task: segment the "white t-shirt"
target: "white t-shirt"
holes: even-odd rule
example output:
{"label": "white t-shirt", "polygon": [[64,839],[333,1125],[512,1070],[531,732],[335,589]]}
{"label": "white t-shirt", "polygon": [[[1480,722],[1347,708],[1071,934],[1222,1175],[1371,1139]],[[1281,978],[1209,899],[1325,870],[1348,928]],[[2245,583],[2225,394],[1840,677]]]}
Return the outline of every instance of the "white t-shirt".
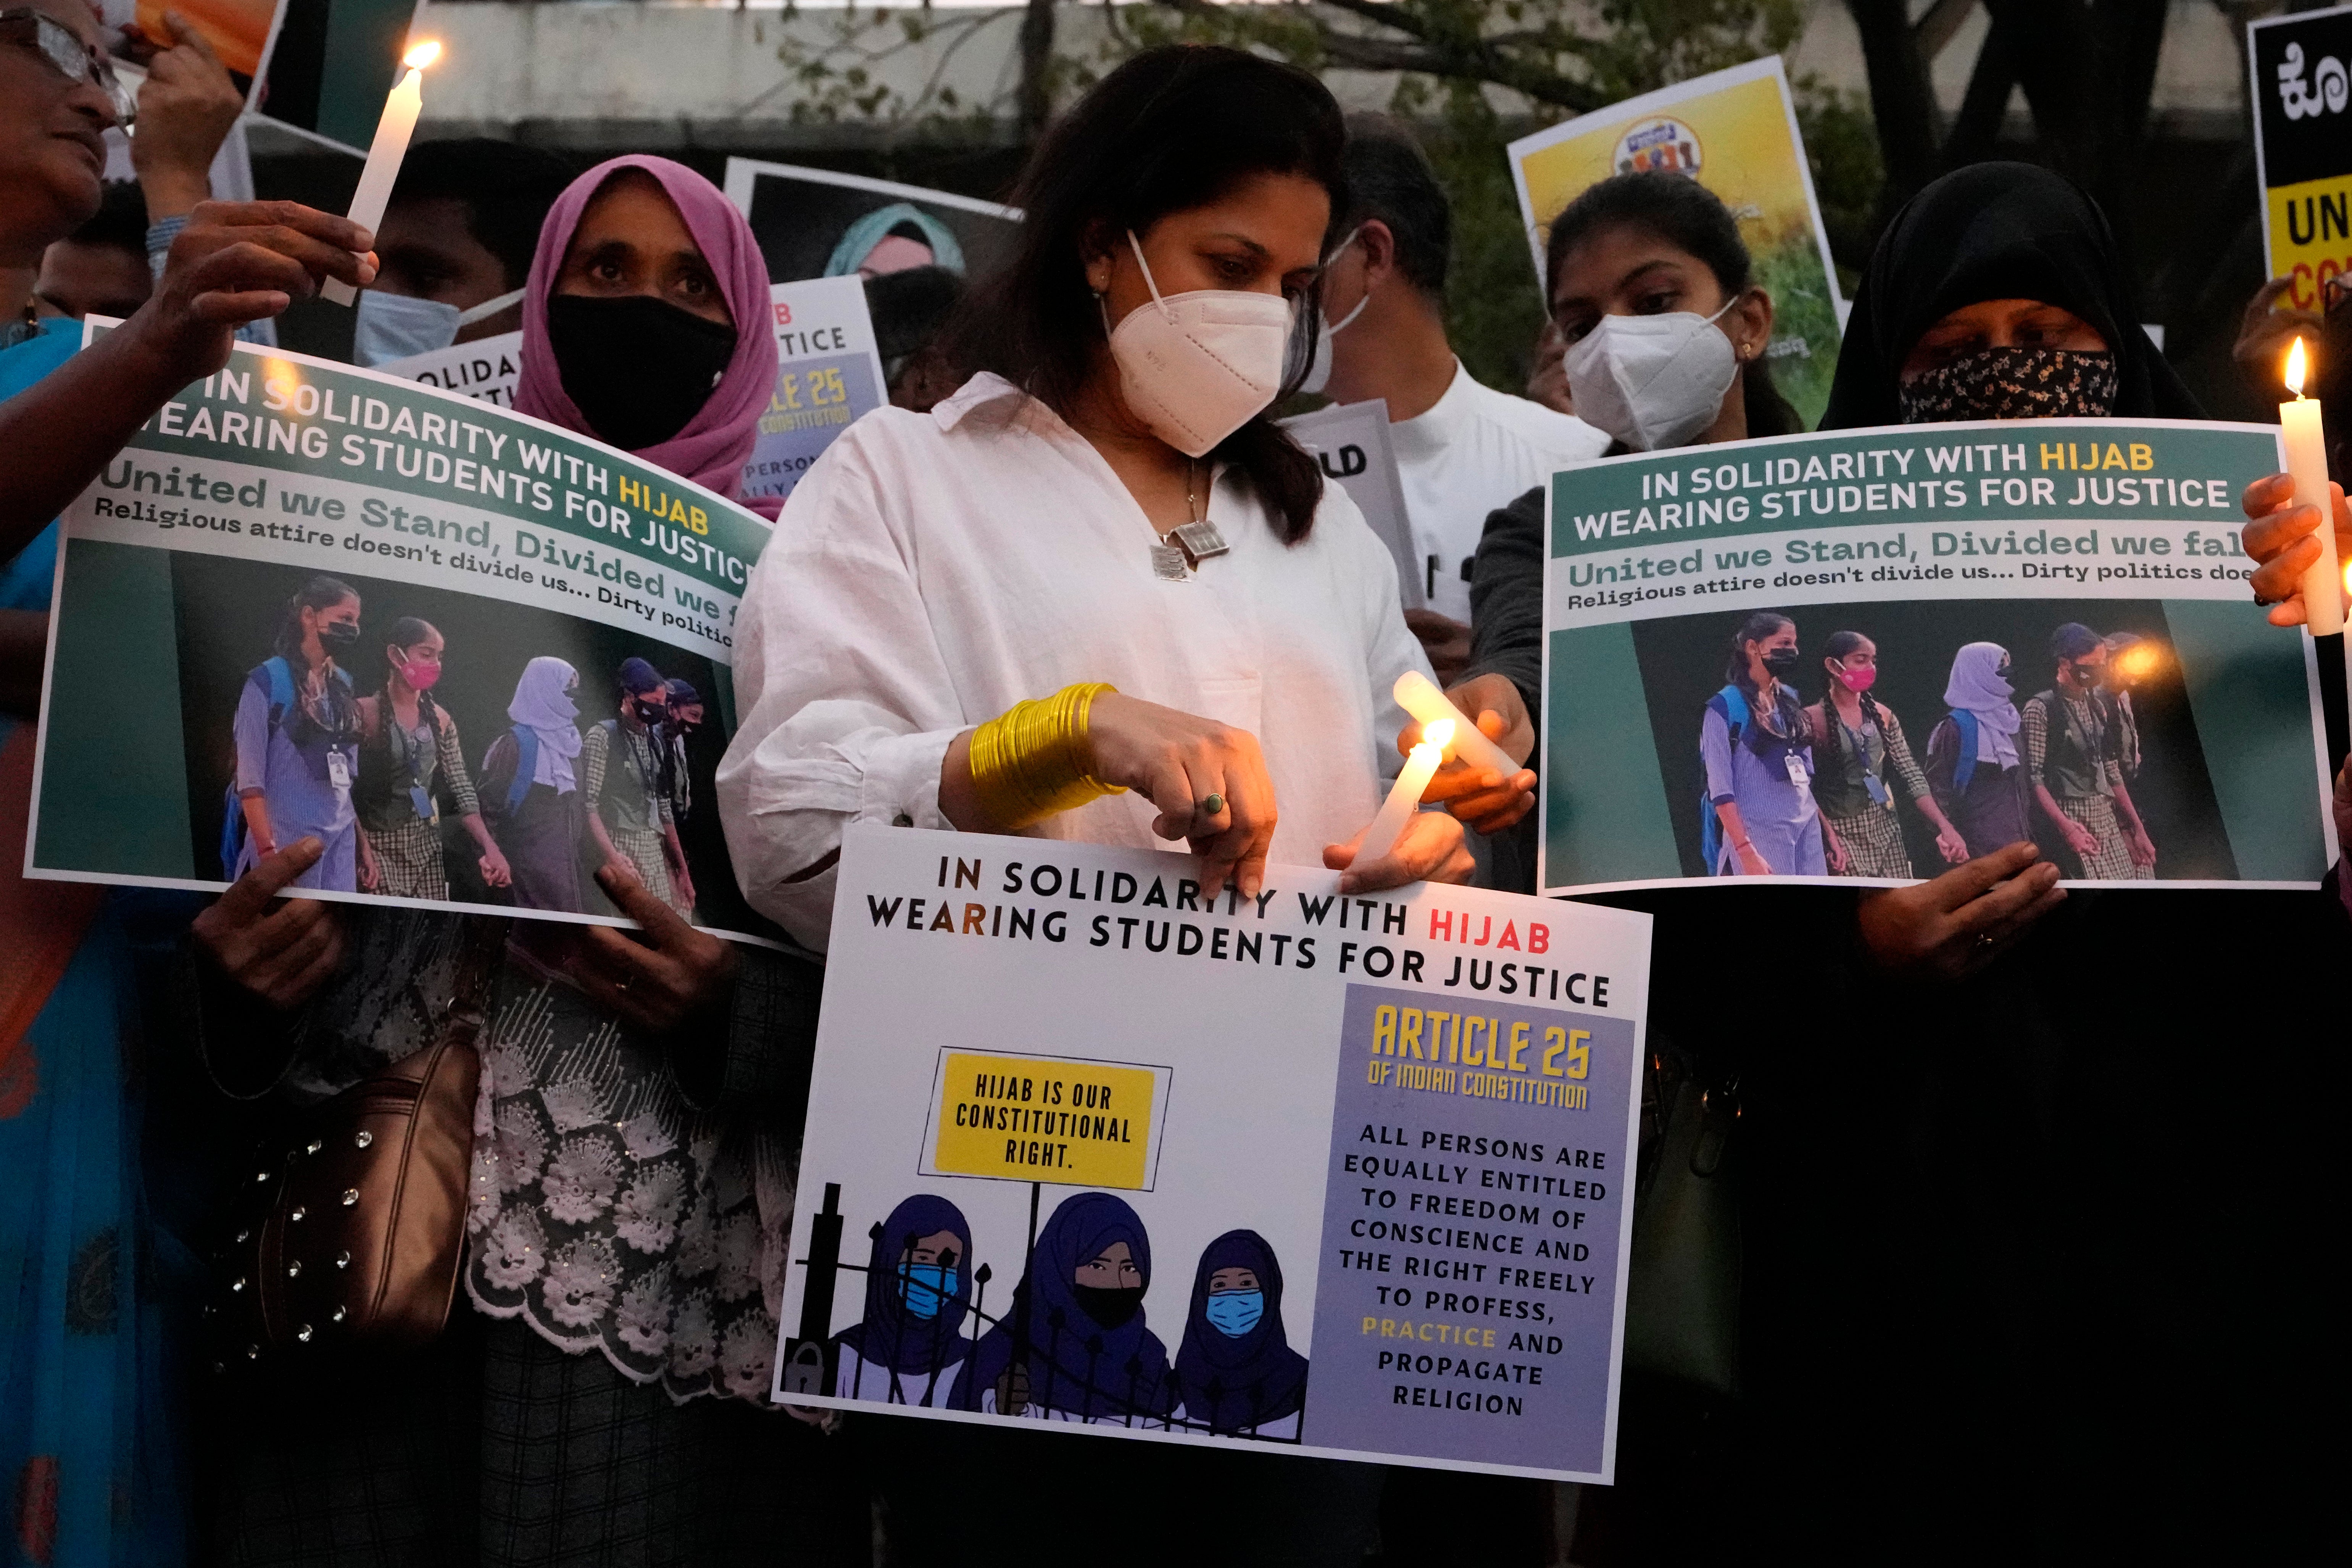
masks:
{"label": "white t-shirt", "polygon": [[[741,723],[716,777],[722,819],[747,900],[813,948],[826,944],[836,876],[826,860],[855,820],[947,828],[938,803],[939,768],[953,736],[1013,707],[1080,681],[1108,681],[1122,693],[1234,725],[1256,736],[1277,796],[1273,859],[1307,867],[1367,825],[1401,763],[1393,740],[1407,720],[1390,692],[1399,674],[1429,666],[1402,621],[1393,560],[1338,484],[1328,485],[1309,539],[1286,547],[1253,495],[1219,474],[1204,510],[1233,547],[1182,583],[1155,577],[1149,554],[1157,532],[1101,455],[1046,407],[985,373],[928,414],[877,408],[840,436],[796,486],[751,575],[739,613],[733,676]],[[1024,830],[1032,837],[1178,850],[1151,835],[1155,807],[1134,793],[1100,799]]]}
{"label": "white t-shirt", "polygon": [[1547,479],[1557,470],[1598,458],[1611,444],[1609,435],[1582,421],[1527,399],[1500,393],[1477,383],[1458,363],[1447,392],[1424,414],[1390,426],[1409,519],[1430,607],[1465,624],[1470,618],[1469,584],[1463,574],[1464,563],[1475,556],[1488,515]]}

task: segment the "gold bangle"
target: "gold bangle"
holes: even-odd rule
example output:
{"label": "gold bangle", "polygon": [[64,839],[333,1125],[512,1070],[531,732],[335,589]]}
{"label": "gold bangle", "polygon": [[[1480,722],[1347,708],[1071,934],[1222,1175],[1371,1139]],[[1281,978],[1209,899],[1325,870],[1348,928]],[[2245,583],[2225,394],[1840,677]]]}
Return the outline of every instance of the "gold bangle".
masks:
{"label": "gold bangle", "polygon": [[1002,828],[1016,829],[1124,789],[1096,779],[1088,721],[1095,696],[1117,689],[1106,682],[1072,685],[1045,700],[1026,700],[977,727],[971,737],[969,764],[974,792],[984,813]]}

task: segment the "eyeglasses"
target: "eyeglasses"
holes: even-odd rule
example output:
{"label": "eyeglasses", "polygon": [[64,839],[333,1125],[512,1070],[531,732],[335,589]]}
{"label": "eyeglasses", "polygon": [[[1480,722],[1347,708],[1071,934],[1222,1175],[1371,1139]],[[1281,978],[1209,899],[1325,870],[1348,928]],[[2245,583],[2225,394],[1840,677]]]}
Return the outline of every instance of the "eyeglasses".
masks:
{"label": "eyeglasses", "polygon": [[136,96],[120,80],[107,57],[53,17],[28,5],[0,10],[0,39],[33,51],[69,83],[92,83],[108,96],[117,124],[128,132],[136,115]]}

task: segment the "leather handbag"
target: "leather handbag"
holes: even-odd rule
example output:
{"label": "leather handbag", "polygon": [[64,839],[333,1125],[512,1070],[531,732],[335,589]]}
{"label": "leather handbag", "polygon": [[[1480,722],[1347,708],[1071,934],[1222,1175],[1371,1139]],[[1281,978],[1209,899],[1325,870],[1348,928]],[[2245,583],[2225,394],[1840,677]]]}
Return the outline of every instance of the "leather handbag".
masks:
{"label": "leather handbag", "polygon": [[1624,1365],[1722,1398],[1738,1397],[1741,1382],[1740,1342],[1743,1249],[1735,1185],[1734,1131],[1740,1113],[1737,1081],[1703,1086],[1686,1067],[1661,1049],[1645,1070],[1643,1139],[1629,1264]]}
{"label": "leather handbag", "polygon": [[246,1192],[213,1304],[216,1368],[310,1347],[413,1348],[434,1341],[446,1323],[463,1257],[479,1062],[476,1045],[496,946],[477,942],[461,963],[458,993],[431,1043],[303,1114],[257,1154],[245,1180]]}

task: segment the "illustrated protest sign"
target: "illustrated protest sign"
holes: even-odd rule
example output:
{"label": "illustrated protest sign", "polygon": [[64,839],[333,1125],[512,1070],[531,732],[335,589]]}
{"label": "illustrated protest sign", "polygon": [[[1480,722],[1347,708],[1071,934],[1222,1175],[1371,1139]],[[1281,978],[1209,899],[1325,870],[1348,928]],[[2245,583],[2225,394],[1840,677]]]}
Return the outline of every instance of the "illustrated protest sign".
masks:
{"label": "illustrated protest sign", "polygon": [[1396,562],[1403,608],[1425,608],[1433,587],[1434,558],[1425,564],[1417,560],[1389,426],[1385,398],[1330,406],[1280,421],[1300,445],[1316,456],[1327,479],[1342,487]]}
{"label": "illustrated protest sign", "polygon": [[[1728,874],[1825,880],[1843,852],[1862,881],[1898,884],[2031,835],[2074,884],[2312,888],[2336,855],[2310,639],[2269,625],[2250,601],[2237,500],[2248,481],[2284,468],[2276,426],[2199,422],[2054,419],[1859,429],[1607,459],[1554,476],[1549,495],[1540,890],[1707,882]],[[1860,633],[1874,681],[1851,718],[1828,704],[1830,638]],[[1794,643],[1782,679],[1808,713],[1763,703],[1766,643]]]}
{"label": "illustrated protest sign", "polygon": [[724,193],[745,216],[758,238],[774,282],[850,275],[870,277],[921,267],[938,267],[965,279],[979,279],[1012,252],[1020,210],[983,200],[829,170],[730,157],[725,168]]}
{"label": "illustrated protest sign", "polygon": [[743,472],[747,497],[786,496],[824,449],[855,420],[887,401],[887,391],[861,279],[848,275],[772,285],[772,324],[781,354],[778,376],[768,410],[760,417],[758,440]]}
{"label": "illustrated protest sign", "polygon": [[1335,872],[1269,866],[1261,896],[1202,899],[1191,858],[1150,851],[871,826],[851,827],[843,849],[777,1360],[775,1396],[792,1403],[974,1422],[1059,1421],[1113,1436],[1584,1480],[1612,1477],[1650,935],[1648,916],[1446,886],[1341,899]]}
{"label": "illustrated protest sign", "polygon": [[2263,230],[2268,275],[2294,280],[2287,299],[2299,310],[2320,310],[2325,283],[2352,269],[2352,5],[2250,22],[2247,54],[2259,178],[2263,191]]}
{"label": "illustrated protest sign", "polygon": [[1549,224],[1585,188],[1618,174],[1657,169],[1690,176],[1720,197],[1737,219],[1753,261],[1753,280],[1769,292],[1776,309],[1772,340],[1767,350],[1776,383],[1809,426],[1817,422],[1826,404],[1840,346],[1843,315],[1834,270],[1781,61],[1776,55],[1638,96],[1513,142],[1507,152],[1541,286]]}
{"label": "illustrated protest sign", "polygon": [[[741,903],[716,817],[713,773],[735,722],[730,670],[736,606],[767,526],[744,509],[627,455],[498,406],[380,373],[239,345],[226,368],[167,402],[63,514],[27,876],[207,889],[224,887],[268,845],[316,834],[329,848],[303,885],[321,896],[609,922],[618,918],[592,873],[616,860],[698,924],[768,940],[773,930]],[[383,722],[394,667],[426,689],[416,733]],[[339,645],[324,626],[352,621],[358,635]]]}

